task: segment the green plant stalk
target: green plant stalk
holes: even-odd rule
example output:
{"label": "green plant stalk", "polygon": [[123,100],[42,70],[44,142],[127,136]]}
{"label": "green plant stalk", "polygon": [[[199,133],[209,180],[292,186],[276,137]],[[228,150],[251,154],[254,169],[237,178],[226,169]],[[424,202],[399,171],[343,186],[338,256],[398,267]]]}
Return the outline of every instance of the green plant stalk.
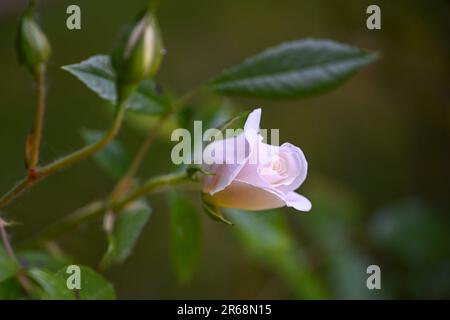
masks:
{"label": "green plant stalk", "polygon": [[125,112],[125,108],[126,104],[123,102],[118,105],[115,115],[113,123],[110,129],[100,140],[77,151],[48,165],[43,167],[39,169],[38,173],[38,177],[41,178],[45,177],[79,162],[87,158],[106,146],[118,133],[121,127],[123,120]]}
{"label": "green plant stalk", "polygon": [[150,179],[142,185],[124,196],[124,197],[116,202],[111,204],[107,201],[98,201],[80,209],[47,229],[38,238],[38,242],[43,243],[50,241],[71,230],[74,229],[80,225],[86,223],[103,216],[106,211],[111,208],[118,213],[128,205],[142,197],[151,194],[164,191],[167,188],[186,184],[193,181],[183,172],[158,176]]}
{"label": "green plant stalk", "polygon": [[149,149],[163,128],[173,115],[182,108],[202,89],[199,87],[190,91],[177,100],[170,109],[158,122],[149,132],[144,141],[141,145],[132,162],[128,170],[112,191],[110,195],[110,203],[114,202],[121,194],[127,191],[131,184],[133,178],[141,166]]}
{"label": "green plant stalk", "polygon": [[117,106],[112,126],[108,132],[98,141],[60,159],[43,167],[30,168],[28,176],[17,183],[13,188],[0,198],[0,209],[3,208],[13,200],[21,195],[26,190],[39,181],[50,175],[75,164],[89,157],[104,147],[116,136],[120,129],[124,118],[126,104],[125,103],[126,99],[121,99]]}
{"label": "green plant stalk", "polygon": [[34,168],[38,165],[39,161],[40,152],[45,111],[45,102],[46,96],[45,79],[46,71],[45,73],[45,66],[38,74],[37,78],[38,84],[38,89],[37,108],[36,112],[34,128],[32,136],[32,141],[30,155],[30,159],[27,159],[27,163],[30,168]]}
{"label": "green plant stalk", "polygon": [[114,204],[112,208],[116,211],[120,211],[129,204],[148,194],[165,191],[167,188],[175,186],[181,185],[192,182],[192,181],[185,172],[181,173],[177,173],[160,176],[153,178],[149,180],[139,187]]}
{"label": "green plant stalk", "polygon": [[118,201],[122,193],[127,191],[133,178],[137,172],[145,158],[145,156],[153,142],[157,137],[161,130],[171,117],[201,90],[201,87],[190,91],[184,95],[174,103],[172,107],[160,120],[156,126],[152,128],[137,153],[129,169],[113,190],[107,201],[97,201],[79,209],[64,219],[59,223],[48,229],[39,238],[40,242],[46,242],[61,235],[66,232],[103,215],[109,208],[115,212],[119,211],[133,201],[160,188],[177,185],[186,182],[191,181],[185,173],[166,175],[151,179],[144,184],[125,196],[124,198]]}
{"label": "green plant stalk", "polygon": [[129,168],[123,177],[116,185],[110,195],[110,202],[114,202],[122,193],[127,191],[131,184],[133,178],[137,173],[142,163],[145,159],[146,154],[161,130],[172,115],[172,111],[168,111],[170,112],[166,113],[156,125],[156,126],[152,128],[144,141],[140,147]]}

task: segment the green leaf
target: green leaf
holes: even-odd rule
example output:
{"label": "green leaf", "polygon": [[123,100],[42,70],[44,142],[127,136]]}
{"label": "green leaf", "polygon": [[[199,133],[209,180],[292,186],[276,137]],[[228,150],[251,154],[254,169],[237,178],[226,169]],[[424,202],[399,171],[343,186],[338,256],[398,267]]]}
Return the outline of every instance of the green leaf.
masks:
{"label": "green leaf", "polygon": [[366,52],[354,47],[329,40],[313,39],[305,39],[282,44],[276,47],[268,49],[257,55],[246,60],[241,64],[227,70],[210,82],[210,88],[217,92],[228,95],[239,95],[272,98],[299,98],[318,93],[336,86],[343,82],[358,70],[376,60],[377,54]]}
{"label": "green leaf", "polygon": [[214,204],[209,198],[209,194],[203,193],[202,194],[202,205],[205,212],[209,217],[216,221],[218,221],[224,223],[228,225],[233,225],[233,223],[224,217],[222,212],[219,207]]}
{"label": "green leaf", "polygon": [[[113,105],[116,101],[116,93],[115,86],[116,76],[111,64],[109,55],[95,55],[79,63],[61,67],[76,77],[100,97],[113,103]],[[151,80],[143,80],[140,84],[137,90],[127,101],[127,107],[129,111],[133,111],[138,113],[151,114],[160,114],[166,111],[170,102],[168,98],[160,95],[157,92],[156,84]]]}
{"label": "green leaf", "polygon": [[75,299],[75,293],[67,288],[66,281],[63,277],[60,276],[41,269],[32,269],[28,271],[29,276],[37,282],[43,290],[45,299],[56,300],[71,300]]}
{"label": "green leaf", "polygon": [[235,234],[247,252],[278,273],[286,282],[291,287],[298,298],[317,299],[325,298],[327,296],[319,280],[310,270],[303,252],[297,248],[294,238],[288,229],[280,211],[254,212],[246,212],[234,209],[226,209],[227,214],[232,218],[235,223]]}
{"label": "green leaf", "polygon": [[194,205],[190,199],[175,192],[171,192],[169,198],[169,202],[171,221],[171,243],[172,259],[174,267],[180,281],[184,283],[190,279],[194,270],[198,263],[201,255],[202,235],[201,225]]}
{"label": "green leaf", "polygon": [[0,247],[0,282],[7,280],[9,278],[13,277],[18,269],[18,267],[14,260],[13,260],[8,256],[6,251],[5,250],[1,244]]}
{"label": "green leaf", "polygon": [[[77,294],[77,299],[84,300],[112,300],[116,299],[115,292],[112,284],[102,276],[90,268],[86,266],[80,265],[81,277],[81,288]],[[57,274],[60,277],[66,281],[70,275],[66,273],[66,268],[62,268]]]}
{"label": "green leaf", "polygon": [[39,284],[43,291],[43,298],[54,300],[72,300],[76,299],[85,300],[108,300],[115,299],[115,295],[113,287],[107,280],[87,266],[80,266],[80,283],[81,287],[79,290],[75,289],[69,289],[67,285],[68,279],[73,274],[68,274],[66,266],[56,273],[52,273],[47,270],[39,269],[32,269],[28,271],[29,276]]}
{"label": "green leaf", "polygon": [[17,279],[13,278],[10,278],[10,279],[0,282],[0,300],[17,300],[23,298],[23,290],[20,284]]}
{"label": "green leaf", "polygon": [[140,200],[140,201],[133,203],[118,214],[112,231],[109,235],[109,244],[108,249],[102,261],[102,267],[109,267],[111,264],[123,262],[130,254],[138,239],[144,227],[151,215],[151,209],[145,201]]}
{"label": "green leaf", "polygon": [[[125,150],[119,142],[113,140],[104,148],[98,152],[94,155],[94,159],[105,172],[107,174],[115,179],[120,179],[127,171],[131,164],[131,160]],[[89,144],[95,143],[103,137],[104,133],[100,131],[96,131],[85,129],[83,129],[81,133],[84,140]]]}
{"label": "green leaf", "polygon": [[20,251],[17,256],[23,267],[27,269],[34,268],[43,269],[55,272],[59,270],[70,262],[68,258],[62,257],[56,257],[52,256],[46,252],[42,251]]}

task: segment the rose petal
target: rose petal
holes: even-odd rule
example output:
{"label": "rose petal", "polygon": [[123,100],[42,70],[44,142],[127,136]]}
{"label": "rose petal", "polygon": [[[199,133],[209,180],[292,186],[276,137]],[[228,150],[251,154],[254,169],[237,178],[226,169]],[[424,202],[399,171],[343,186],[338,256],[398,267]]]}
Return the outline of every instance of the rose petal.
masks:
{"label": "rose petal", "polygon": [[260,108],[253,110],[248,116],[245,124],[244,125],[244,132],[252,130],[258,132],[259,132],[260,128],[261,112],[261,108]]}
{"label": "rose petal", "polygon": [[294,158],[297,162],[298,172],[293,173],[292,171],[290,174],[296,177],[289,185],[281,185],[276,187],[286,193],[293,191],[297,189],[302,185],[305,180],[307,176],[308,166],[306,159],[302,150],[294,145],[288,143],[284,143],[280,148],[284,151],[288,151]]}
{"label": "rose petal", "polygon": [[[300,211],[309,211],[311,208],[311,202],[306,198],[299,194],[292,191],[286,192],[280,187],[275,187],[273,186],[258,174],[258,165],[253,165],[248,163],[248,164],[244,166],[236,177],[235,181],[232,183],[238,182],[247,184],[254,188],[258,188],[266,192],[266,193],[270,193],[271,197],[275,196],[286,205]],[[304,178],[301,174],[299,179],[298,177],[294,183],[303,182]],[[243,197],[249,197],[246,190],[239,190],[244,194]],[[264,204],[264,200],[260,200],[262,204]],[[266,209],[270,209],[268,206]]]}
{"label": "rose petal", "polygon": [[260,126],[261,114],[261,110],[260,108],[252,111],[249,115],[244,126],[244,132],[247,140],[252,147],[252,151],[253,150],[253,146],[257,145],[259,136]]}
{"label": "rose petal", "polygon": [[312,206],[311,202],[305,197],[295,192],[290,192],[288,193],[287,193],[284,200],[285,200],[287,206],[295,208],[297,210],[307,212],[311,210]]}
{"label": "rose petal", "polygon": [[[210,161],[212,159],[204,159],[208,162],[203,167],[207,172],[211,172],[215,175],[205,177],[204,187],[204,191],[210,193],[211,195],[224,189],[232,182],[239,173],[250,155],[250,145],[244,135],[243,133],[237,137],[216,141],[206,147],[204,153],[208,155],[215,153],[216,157]],[[234,148],[245,146],[245,150],[237,152],[236,150],[232,150],[229,146],[234,146]]]}
{"label": "rose petal", "polygon": [[212,196],[214,203],[220,207],[231,208],[237,208],[245,210],[263,210],[277,208],[285,206],[285,202],[280,197],[269,190],[253,186],[244,182],[234,180],[228,187]]}
{"label": "rose petal", "polygon": [[[210,165],[203,165],[206,171],[214,173],[214,175],[206,178],[204,184],[204,191],[212,195],[224,189],[229,186],[247,162],[258,140],[258,135],[261,116],[261,108],[252,111],[249,115],[244,126],[244,133],[236,137],[213,142],[205,148],[205,153],[211,154],[208,148],[215,150],[216,154],[220,154],[224,155],[225,163],[222,164],[218,163]],[[227,148],[228,145],[233,144],[230,141],[234,142],[234,146],[245,146],[245,150],[241,150]]]}

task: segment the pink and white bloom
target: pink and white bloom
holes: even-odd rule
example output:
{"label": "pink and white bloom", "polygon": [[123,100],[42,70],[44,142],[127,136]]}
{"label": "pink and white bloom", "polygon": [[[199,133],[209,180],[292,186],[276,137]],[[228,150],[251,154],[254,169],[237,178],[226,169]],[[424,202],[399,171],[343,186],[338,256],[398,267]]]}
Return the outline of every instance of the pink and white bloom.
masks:
{"label": "pink and white bloom", "polygon": [[263,138],[259,132],[260,128],[261,109],[255,109],[247,118],[243,132],[239,136],[213,142],[206,147],[204,154],[210,155],[209,164],[204,166],[205,170],[214,174],[205,178],[203,191],[211,196],[212,200],[217,206],[228,208],[238,208],[246,210],[262,210],[288,206],[300,211],[309,211],[311,207],[311,202],[303,196],[295,192],[306,179],[308,164],[301,149],[289,143],[285,143],[280,146],[273,146],[262,142]]}

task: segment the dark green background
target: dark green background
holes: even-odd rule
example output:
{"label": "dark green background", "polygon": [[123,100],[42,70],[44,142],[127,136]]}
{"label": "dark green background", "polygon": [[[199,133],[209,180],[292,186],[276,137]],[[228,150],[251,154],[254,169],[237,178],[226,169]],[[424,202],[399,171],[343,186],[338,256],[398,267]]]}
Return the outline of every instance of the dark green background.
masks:
{"label": "dark green background", "polygon": [[[447,1],[354,1],[196,0],[188,1],[162,0],[159,13],[167,53],[157,80],[182,93],[247,57],[281,42],[306,37],[329,38],[381,53],[382,59],[362,71],[343,86],[327,94],[298,101],[240,100],[243,106],[263,108],[263,128],[281,128],[281,142],[288,141],[302,147],[310,164],[310,174],[300,192],[313,199],[313,210],[306,215],[289,210],[284,212],[299,243],[298,247],[307,253],[316,273],[323,279],[332,297],[345,298],[384,297],[407,298],[450,297],[449,213],[450,191],[449,7]],[[168,214],[163,197],[152,197],[151,202],[154,213],[132,256],[122,265],[109,270],[106,275],[116,286],[119,298],[293,298],[289,286],[268,268],[244,253],[229,228],[203,218],[205,242],[202,261],[190,284],[180,287],[170,266]],[[97,0],[70,1],[43,1],[39,9],[39,20],[52,43],[53,53],[49,66],[48,103],[43,151],[43,161],[49,161],[78,147],[83,143],[79,133],[81,127],[96,129],[107,128],[110,120],[105,103],[73,77],[61,70],[60,66],[81,61],[94,54],[109,53],[117,33],[136,13],[145,1],[138,0],[116,1]],[[5,191],[23,175],[23,145],[34,115],[35,88],[26,70],[18,65],[13,46],[17,19],[25,6],[24,1],[2,0],[0,9],[0,192]],[[82,205],[107,194],[114,183],[90,160],[52,177],[37,186],[6,210],[6,217],[24,223],[11,230],[16,244]],[[81,262],[95,265],[107,245],[99,224],[93,224],[62,238],[63,248]],[[141,173],[145,177],[170,170],[170,145],[165,135],[153,148]],[[383,292],[370,295],[356,279],[365,279],[365,268],[372,263],[381,265]],[[366,11],[368,4],[379,4],[382,11],[382,31],[368,31],[365,25]],[[82,9],[82,31],[70,31],[65,27],[66,7],[77,3]],[[144,135],[142,131],[127,125],[119,138],[131,153],[136,150]],[[324,238],[342,234],[350,239],[347,250],[334,250]],[[345,203],[342,210],[326,209],[331,200]],[[383,237],[383,227],[390,228],[393,239]],[[314,223],[325,226],[320,233],[311,231]]]}

